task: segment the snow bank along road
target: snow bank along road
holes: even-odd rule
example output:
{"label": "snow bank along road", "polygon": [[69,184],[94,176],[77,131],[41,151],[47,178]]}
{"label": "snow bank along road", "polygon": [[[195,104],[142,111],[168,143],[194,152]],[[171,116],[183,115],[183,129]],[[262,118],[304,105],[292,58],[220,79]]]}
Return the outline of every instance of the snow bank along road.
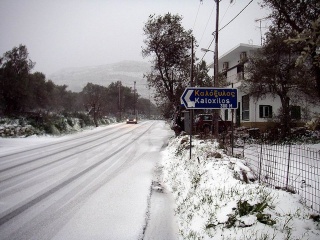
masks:
{"label": "snow bank along road", "polygon": [[159,159],[161,148],[172,134],[163,121],[146,121],[135,125],[117,124],[63,137],[51,138],[0,139],[0,239],[142,239],[145,230],[148,200],[154,166]]}

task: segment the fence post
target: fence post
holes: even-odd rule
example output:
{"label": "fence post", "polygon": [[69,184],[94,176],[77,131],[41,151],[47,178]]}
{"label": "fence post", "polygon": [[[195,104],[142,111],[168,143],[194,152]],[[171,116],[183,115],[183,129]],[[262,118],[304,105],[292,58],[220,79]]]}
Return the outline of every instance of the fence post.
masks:
{"label": "fence post", "polygon": [[245,146],[246,142],[246,139],[244,137],[243,146],[243,153],[242,154],[244,159],[245,155],[245,148],[246,144]]}
{"label": "fence post", "polygon": [[287,173],[286,184],[286,189],[288,189],[289,175],[290,166],[290,162],[291,148],[291,143],[289,143],[288,159]]}
{"label": "fence post", "polygon": [[259,175],[258,180],[260,184],[260,182],[261,178],[260,180],[262,168],[262,158],[263,160],[262,151],[262,142],[261,144],[260,152],[259,165]]}

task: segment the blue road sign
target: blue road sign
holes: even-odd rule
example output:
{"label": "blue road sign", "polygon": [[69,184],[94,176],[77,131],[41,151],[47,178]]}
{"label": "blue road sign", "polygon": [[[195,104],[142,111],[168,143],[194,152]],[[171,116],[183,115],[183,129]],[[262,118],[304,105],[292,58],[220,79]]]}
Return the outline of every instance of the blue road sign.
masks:
{"label": "blue road sign", "polygon": [[187,87],[181,97],[181,101],[187,109],[237,109],[237,89],[233,88],[213,88]]}

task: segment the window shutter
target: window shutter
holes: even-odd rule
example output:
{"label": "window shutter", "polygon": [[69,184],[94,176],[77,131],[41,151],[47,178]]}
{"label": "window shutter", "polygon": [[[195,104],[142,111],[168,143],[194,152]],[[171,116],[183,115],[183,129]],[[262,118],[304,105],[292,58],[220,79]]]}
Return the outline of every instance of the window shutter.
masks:
{"label": "window shutter", "polygon": [[259,105],[259,117],[262,118],[263,118],[263,105]]}

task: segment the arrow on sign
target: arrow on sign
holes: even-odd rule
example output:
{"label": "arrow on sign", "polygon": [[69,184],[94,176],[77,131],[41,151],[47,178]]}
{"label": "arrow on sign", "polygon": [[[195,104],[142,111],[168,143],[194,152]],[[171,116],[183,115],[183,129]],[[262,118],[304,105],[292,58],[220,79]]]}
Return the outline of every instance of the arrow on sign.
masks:
{"label": "arrow on sign", "polygon": [[194,90],[188,90],[184,98],[187,104],[187,106],[188,108],[195,107],[195,102],[190,100],[190,98]]}

